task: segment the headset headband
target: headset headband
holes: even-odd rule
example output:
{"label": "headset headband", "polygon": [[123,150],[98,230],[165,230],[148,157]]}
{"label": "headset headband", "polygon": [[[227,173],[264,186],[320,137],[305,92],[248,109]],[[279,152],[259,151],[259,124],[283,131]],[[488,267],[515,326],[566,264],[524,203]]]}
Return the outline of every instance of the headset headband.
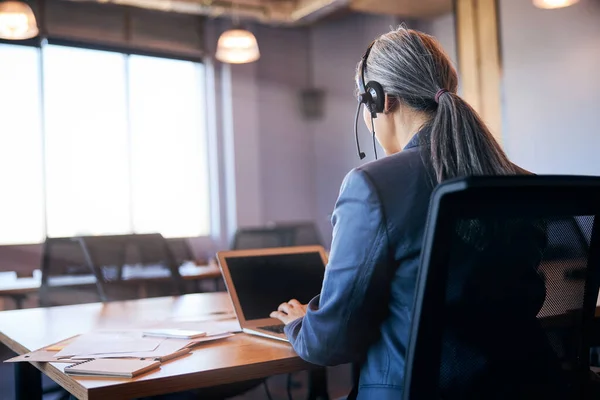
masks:
{"label": "headset headband", "polygon": [[375,42],[373,40],[366,50],[362,58],[361,62],[360,71],[359,88],[362,93],[366,92],[366,87],[365,76],[367,61],[368,57],[373,46]]}
{"label": "headset headband", "polygon": [[358,104],[355,119],[354,131],[356,140],[357,150],[360,159],[365,158],[365,153],[360,150],[360,147],[358,135],[358,120],[361,106],[363,103],[370,113],[371,117],[371,126],[373,138],[373,146],[376,160],[377,158],[377,154],[375,142],[375,132],[373,119],[377,117],[377,113],[380,113],[384,111],[385,94],[382,87],[378,82],[374,81],[365,82],[365,74],[368,56],[375,42],[374,40],[368,47],[363,56],[360,65],[360,73],[357,78],[359,87]]}

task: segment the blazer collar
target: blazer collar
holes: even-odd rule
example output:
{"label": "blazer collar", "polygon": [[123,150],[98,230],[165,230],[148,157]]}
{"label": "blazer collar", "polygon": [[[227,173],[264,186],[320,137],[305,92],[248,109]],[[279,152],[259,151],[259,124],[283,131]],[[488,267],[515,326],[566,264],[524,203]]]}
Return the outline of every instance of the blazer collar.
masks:
{"label": "blazer collar", "polygon": [[409,148],[419,147],[423,141],[427,141],[429,140],[430,130],[430,126],[426,126],[422,128],[416,133],[415,133],[408,143],[403,149],[404,150],[411,149]]}

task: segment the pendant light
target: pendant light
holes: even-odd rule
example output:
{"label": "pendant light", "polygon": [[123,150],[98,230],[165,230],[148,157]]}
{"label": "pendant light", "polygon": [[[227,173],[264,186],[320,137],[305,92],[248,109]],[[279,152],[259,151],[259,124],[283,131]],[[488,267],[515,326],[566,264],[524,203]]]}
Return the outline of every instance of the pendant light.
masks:
{"label": "pendant light", "polygon": [[254,62],[260,58],[260,52],[256,38],[250,31],[237,28],[223,32],[218,40],[216,53],[215,57],[221,62],[235,64],[240,64]]}
{"label": "pendant light", "polygon": [[11,0],[0,2],[0,38],[10,40],[23,40],[32,38],[38,35],[39,31],[37,25],[34,13],[29,5],[21,1],[16,1]]}
{"label": "pendant light", "polygon": [[216,59],[224,63],[235,64],[241,64],[254,62],[260,58],[260,53],[256,37],[251,32],[240,27],[239,16],[239,4],[233,1],[231,10],[232,18],[233,28],[225,31],[220,36],[217,43],[217,47],[215,55]]}
{"label": "pendant light", "polygon": [[551,9],[562,8],[570,6],[576,4],[580,0],[533,0],[533,3],[536,7],[544,9]]}

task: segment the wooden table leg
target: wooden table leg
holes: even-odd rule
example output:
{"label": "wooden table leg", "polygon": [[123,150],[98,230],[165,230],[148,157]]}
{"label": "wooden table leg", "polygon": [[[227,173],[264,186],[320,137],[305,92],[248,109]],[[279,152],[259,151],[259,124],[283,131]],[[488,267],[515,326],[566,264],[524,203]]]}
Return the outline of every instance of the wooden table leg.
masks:
{"label": "wooden table leg", "polygon": [[42,385],[41,372],[29,363],[25,362],[15,362],[15,391],[17,400],[42,400]]}
{"label": "wooden table leg", "polygon": [[316,368],[309,371],[309,389],[308,400],[329,400],[327,385],[327,373],[326,368],[322,367],[320,368]]}

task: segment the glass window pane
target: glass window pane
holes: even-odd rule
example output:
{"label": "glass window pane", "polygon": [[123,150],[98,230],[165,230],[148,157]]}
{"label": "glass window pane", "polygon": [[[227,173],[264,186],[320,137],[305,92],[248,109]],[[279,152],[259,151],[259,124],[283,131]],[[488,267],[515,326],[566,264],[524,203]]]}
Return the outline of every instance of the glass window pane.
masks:
{"label": "glass window pane", "polygon": [[43,241],[44,236],[42,146],[40,99],[40,79],[39,48],[0,44],[0,186],[2,190],[0,197],[0,244],[34,243]]}
{"label": "glass window pane", "polygon": [[136,233],[159,232],[168,237],[176,237],[208,235],[210,230],[208,168],[203,97],[203,66],[197,63],[141,56],[129,56],[130,120],[132,131],[132,178],[133,224]]}
{"label": "glass window pane", "polygon": [[123,54],[51,45],[43,47],[44,89],[46,140],[47,230],[49,236],[70,236],[82,234],[112,234],[127,233],[131,230],[130,209],[126,85],[126,60]]}

